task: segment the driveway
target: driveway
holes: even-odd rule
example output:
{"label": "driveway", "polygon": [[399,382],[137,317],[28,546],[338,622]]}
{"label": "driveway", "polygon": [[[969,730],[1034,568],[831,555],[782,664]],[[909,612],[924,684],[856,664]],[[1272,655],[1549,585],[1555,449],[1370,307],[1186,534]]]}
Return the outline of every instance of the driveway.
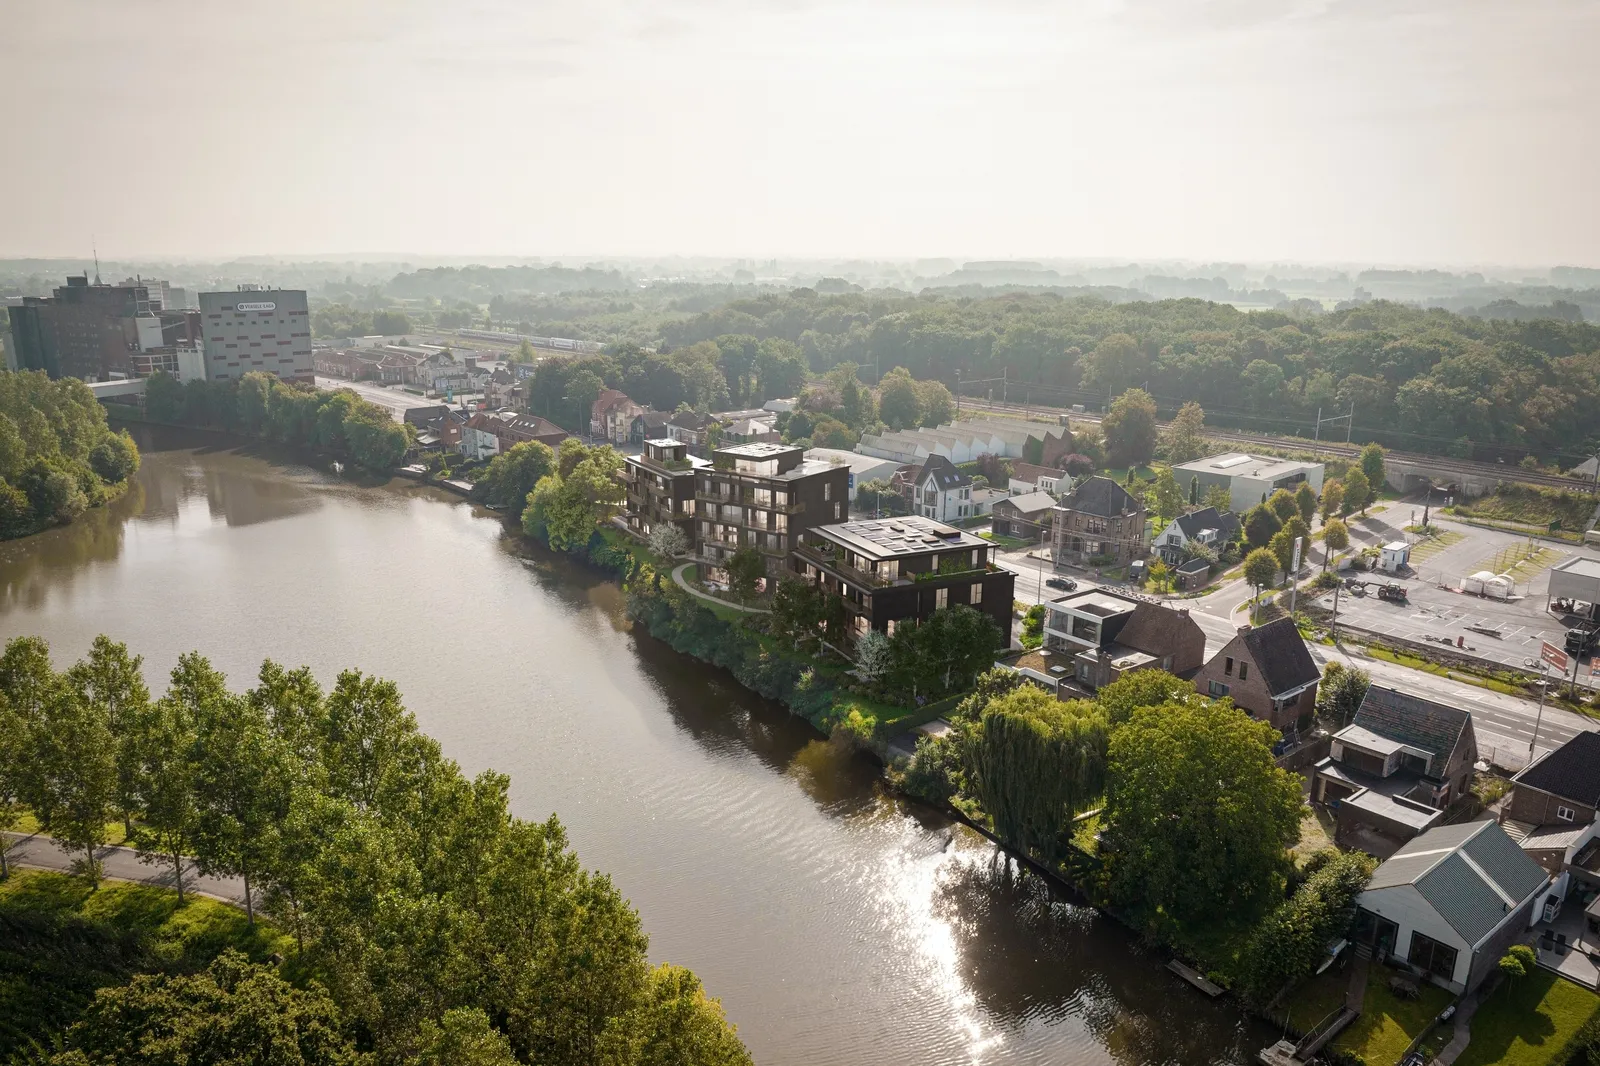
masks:
{"label": "driveway", "polygon": [[[107,878],[175,890],[176,884],[170,860],[146,862],[132,848],[106,846],[96,852]],[[37,834],[27,836],[5,832],[4,837],[12,844],[6,859],[15,866],[72,874],[74,864],[84,859],[81,851],[69,852],[53,838]],[[184,860],[184,890],[240,907],[244,906],[244,887],[242,878],[200,875],[191,860]]]}

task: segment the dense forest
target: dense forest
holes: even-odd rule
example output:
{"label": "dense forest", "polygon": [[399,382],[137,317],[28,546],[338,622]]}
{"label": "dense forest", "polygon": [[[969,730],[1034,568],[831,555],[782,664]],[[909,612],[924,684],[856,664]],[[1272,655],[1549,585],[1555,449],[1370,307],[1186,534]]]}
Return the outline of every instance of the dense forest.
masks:
{"label": "dense forest", "polygon": [[[138,658],[102,635],[83,660],[59,672],[38,638],[14,638],[0,657],[0,828],[11,828],[25,812],[78,855],[86,888],[98,878],[93,852],[113,830],[170,871],[188,854],[203,871],[243,878],[251,923],[264,916],[276,928],[276,954],[264,955],[261,936],[195,944],[180,958],[142,948],[137,933],[77,922],[54,925],[0,895],[0,1058],[55,1066],[132,1066],[136,1063],[497,1066],[749,1066],[750,1056],[694,974],[678,966],[651,966],[640,918],[607,875],[583,869],[556,817],[528,822],[510,813],[508,777],[488,770],[469,778],[418,728],[394,684],[350,669],[327,691],[305,670],[264,663],[253,688],[239,692],[197,652],[181,656],[163,696],[151,697]],[[180,893],[151,903],[157,909],[185,907]],[[87,1003],[79,989],[113,975]],[[11,1059],[18,1047],[61,1051]]]}
{"label": "dense forest", "polygon": [[87,508],[103,504],[119,492],[140,464],[139,452],[127,432],[115,433],[108,427],[105,410],[82,382],[76,379],[50,380],[42,370],[0,374],[0,540],[23,536],[48,527],[68,523]]}

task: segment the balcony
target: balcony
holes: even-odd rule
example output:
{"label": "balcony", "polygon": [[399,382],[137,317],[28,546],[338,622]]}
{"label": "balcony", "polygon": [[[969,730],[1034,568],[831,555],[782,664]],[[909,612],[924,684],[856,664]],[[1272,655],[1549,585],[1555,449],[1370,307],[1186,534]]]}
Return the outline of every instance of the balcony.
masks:
{"label": "balcony", "polygon": [[904,577],[893,579],[856,568],[842,561],[842,553],[836,550],[832,551],[824,550],[811,545],[797,544],[794,549],[804,559],[848,581],[861,585],[874,588],[911,584],[909,580]]}
{"label": "balcony", "polygon": [[694,496],[697,501],[750,508],[751,507],[787,515],[802,513],[804,509],[804,501],[793,501],[783,505],[757,503],[753,494],[731,494],[726,496],[702,491],[697,489]]}

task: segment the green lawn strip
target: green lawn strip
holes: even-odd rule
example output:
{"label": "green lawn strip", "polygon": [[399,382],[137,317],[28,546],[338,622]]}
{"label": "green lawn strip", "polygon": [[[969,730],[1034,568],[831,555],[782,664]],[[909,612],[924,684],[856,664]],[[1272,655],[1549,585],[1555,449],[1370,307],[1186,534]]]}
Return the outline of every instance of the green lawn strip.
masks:
{"label": "green lawn strip", "polygon": [[1008,536],[997,535],[991,532],[977,534],[981,538],[987,540],[1005,550],[1014,550],[1033,546],[1032,542],[1027,540]]}
{"label": "green lawn strip", "polygon": [[[17,825],[13,827],[11,831],[26,835],[30,835],[43,832],[35,816],[30,812],[24,811]],[[105,831],[106,835],[105,843],[111,845],[122,845],[127,841],[123,823],[119,820],[106,823]]]}
{"label": "green lawn strip", "polygon": [[1410,556],[1414,563],[1430,558],[1464,538],[1464,534],[1453,531],[1441,531],[1432,536],[1420,540],[1413,545]]}
{"label": "green lawn strip", "polygon": [[1537,969],[1531,974],[1489,993],[1471,1020],[1471,1042],[1455,1063],[1459,1066],[1566,1066],[1558,1057],[1579,1027],[1600,1009],[1600,997],[1547,970]]}
{"label": "green lawn strip", "polygon": [[250,928],[243,911],[210,899],[191,897],[180,908],[175,891],[109,880],[95,890],[83,879],[50,872],[18,870],[0,884],[0,1062],[43,1062],[52,1041],[81,1014],[98,988],[125,982],[134,972],[199,970],[224,949],[232,946],[256,960],[292,952],[293,939],[264,922]]}

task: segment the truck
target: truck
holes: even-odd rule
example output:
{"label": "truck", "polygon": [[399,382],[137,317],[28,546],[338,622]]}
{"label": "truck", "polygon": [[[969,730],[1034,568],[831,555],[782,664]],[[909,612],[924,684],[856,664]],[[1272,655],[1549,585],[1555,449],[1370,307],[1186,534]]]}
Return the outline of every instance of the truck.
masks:
{"label": "truck", "polygon": [[1571,655],[1580,656],[1593,650],[1600,641],[1600,623],[1592,622],[1581,622],[1567,631],[1565,639],[1565,651]]}

